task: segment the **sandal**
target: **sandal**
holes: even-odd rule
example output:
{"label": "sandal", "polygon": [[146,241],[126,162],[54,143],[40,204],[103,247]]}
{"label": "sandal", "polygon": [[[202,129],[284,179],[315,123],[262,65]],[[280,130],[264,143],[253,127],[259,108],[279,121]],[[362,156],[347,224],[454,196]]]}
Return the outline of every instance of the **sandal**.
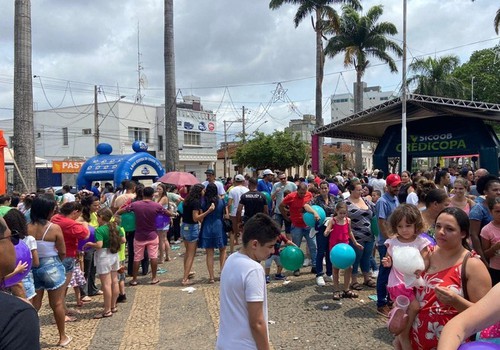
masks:
{"label": "sandal", "polygon": [[350,288],[354,290],[359,291],[363,289],[362,285],[357,282],[355,282],[350,285]]}
{"label": "sandal", "polygon": [[209,279],[208,283],[210,284],[214,284],[215,282],[215,280],[213,279]]}
{"label": "sandal", "polygon": [[189,272],[188,277],[190,279],[194,278],[194,277],[196,273],[194,271],[190,271],[192,272]]}
{"label": "sandal", "polygon": [[64,347],[68,346],[71,342],[72,341],[72,337],[68,336],[67,335],[67,339],[66,341],[57,343],[57,346],[60,347]]}
{"label": "sandal", "polygon": [[159,283],[161,281],[158,279],[156,279],[151,281],[150,280],[149,284],[154,285]]}
{"label": "sandal", "polygon": [[129,284],[129,286],[137,286],[138,284],[138,282],[136,281],[130,281]]}
{"label": "sandal", "polygon": [[341,299],[341,295],[340,291],[334,291],[333,294],[332,299],[336,301],[340,301]]}
{"label": "sandal", "polygon": [[370,280],[364,282],[363,285],[364,285],[371,288],[376,288],[376,284],[377,286],[376,282],[370,279]]}
{"label": "sandal", "polygon": [[117,307],[113,307],[115,308],[111,308],[111,312],[114,313],[118,312],[118,311]]}
{"label": "sandal", "polygon": [[95,315],[93,318],[96,319],[108,318],[113,316],[113,315],[112,311],[108,311],[108,312],[100,314]]}
{"label": "sandal", "polygon": [[358,294],[354,292],[351,290],[345,290],[347,291],[343,291],[341,297],[344,298],[358,298]]}
{"label": "sandal", "polygon": [[181,284],[184,286],[188,286],[193,284],[195,282],[190,281],[192,280],[186,279],[188,280],[182,280]]}
{"label": "sandal", "polygon": [[85,303],[87,302],[91,302],[92,300],[89,296],[85,296],[80,299],[81,301],[81,302]]}

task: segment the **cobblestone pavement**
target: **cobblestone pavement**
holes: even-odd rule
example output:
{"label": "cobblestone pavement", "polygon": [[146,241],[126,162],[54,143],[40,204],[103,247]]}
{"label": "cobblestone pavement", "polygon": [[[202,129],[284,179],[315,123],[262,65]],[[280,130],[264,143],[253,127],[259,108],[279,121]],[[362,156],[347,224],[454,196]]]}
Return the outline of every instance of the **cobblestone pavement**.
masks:
{"label": "cobblestone pavement", "polygon": [[[183,247],[170,253],[172,260],[161,265],[167,272],[160,275],[161,284],[149,285],[150,275],[139,278],[140,285],[127,288],[127,303],[118,304],[119,311],[110,318],[94,320],[93,316],[102,311],[103,297],[93,297],[91,302],[78,309],[77,322],[66,323],[67,334],[74,339],[67,349],[152,349],[213,349],[215,344],[219,313],[219,282],[208,284],[204,251],[198,250],[194,265],[195,275],[194,293],[187,293],[181,285]],[[273,281],[268,286],[270,336],[273,349],[370,349],[391,349],[392,336],[386,331],[385,320],[376,314],[375,303],[367,297],[376,292],[373,288],[361,291],[359,299],[344,299],[340,302],[331,300],[332,287],[330,282],[324,287],[316,287],[314,275],[308,273],[310,268],[303,267],[301,276],[295,277],[288,272],[290,282]],[[45,296],[45,301],[40,313],[42,349],[56,348],[58,337],[52,314]],[[68,307],[76,309],[72,289],[68,293]],[[216,275],[218,266],[216,262]]]}

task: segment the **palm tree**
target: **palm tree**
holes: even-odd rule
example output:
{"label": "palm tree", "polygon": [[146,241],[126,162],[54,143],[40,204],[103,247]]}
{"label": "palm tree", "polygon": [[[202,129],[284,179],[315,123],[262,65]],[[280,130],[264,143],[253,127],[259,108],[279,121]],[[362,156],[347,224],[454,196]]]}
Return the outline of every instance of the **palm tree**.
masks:
{"label": "palm tree", "polygon": [[[356,69],[356,87],[354,97],[355,102],[354,107],[354,112],[357,113],[363,110],[363,88],[361,80],[364,73],[370,62],[367,57],[372,56],[387,64],[392,72],[397,72],[397,68],[394,60],[388,53],[388,51],[393,52],[398,57],[402,57],[402,49],[396,42],[387,38],[388,35],[393,35],[397,34],[397,30],[394,24],[387,22],[381,22],[377,23],[380,17],[383,13],[383,6],[380,5],[370,8],[365,16],[362,16],[356,9],[351,6],[344,6],[339,28],[330,30],[327,34],[335,34],[329,39],[324,53],[331,58],[343,53],[345,67],[352,66]],[[356,142],[355,148],[356,160],[356,172],[362,172],[362,155],[361,142]]]}
{"label": "palm tree", "polygon": [[499,9],[496,14],[496,15],[494,19],[494,25],[496,33],[499,34],[500,20],[500,9]]}
{"label": "palm tree", "polygon": [[34,144],[33,100],[32,85],[32,69],[31,20],[31,5],[30,0],[15,0],[15,10],[14,67],[14,122],[13,137],[14,159],[18,167],[18,171],[14,173],[14,189],[23,192],[30,192],[36,189],[35,149]]}
{"label": "palm tree", "polygon": [[415,74],[408,80],[408,84],[414,83],[418,84],[413,93],[425,95],[444,97],[459,98],[463,98],[463,86],[459,79],[455,78],[452,74],[459,64],[459,60],[458,56],[452,55],[448,55],[437,58],[432,57],[417,59],[409,65],[409,71]]}
{"label": "palm tree", "polygon": [[[324,73],[323,32],[325,28],[326,18],[332,23],[338,22],[338,13],[329,5],[343,3],[350,3],[353,7],[357,8],[361,7],[358,0],[318,0],[314,1],[306,0],[271,0],[269,4],[270,9],[274,10],[279,8],[284,4],[290,4],[299,5],[294,18],[294,23],[296,28],[307,16],[311,15],[311,19],[316,36],[316,79],[315,110],[316,118],[315,127],[323,126],[322,105],[322,85]],[[320,138],[319,143],[318,155],[319,159],[319,170],[322,171],[323,163],[322,138]],[[317,18],[314,20],[313,15]]]}
{"label": "palm tree", "polygon": [[174,34],[173,17],[173,0],[164,0],[164,59],[165,81],[165,165],[166,172],[179,170],[179,152],[178,137],[177,122],[176,99],[175,76]]}

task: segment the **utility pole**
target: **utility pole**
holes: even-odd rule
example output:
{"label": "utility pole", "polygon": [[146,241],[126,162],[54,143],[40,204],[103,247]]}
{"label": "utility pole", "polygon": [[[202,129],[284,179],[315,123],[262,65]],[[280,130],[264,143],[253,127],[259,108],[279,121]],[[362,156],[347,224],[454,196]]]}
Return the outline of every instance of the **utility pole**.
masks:
{"label": "utility pole", "polygon": [[98,108],[98,88],[96,84],[94,87],[94,132],[95,148],[95,152],[97,152],[97,147],[99,143],[99,124],[98,115],[99,117]]}
{"label": "utility pole", "polygon": [[242,141],[244,145],[246,142],[245,125],[245,106],[242,106],[242,134]]}
{"label": "utility pole", "polygon": [[227,133],[226,120],[223,121],[224,125],[224,170],[223,175],[224,173],[224,178],[227,178],[227,166],[228,154],[227,137]]}

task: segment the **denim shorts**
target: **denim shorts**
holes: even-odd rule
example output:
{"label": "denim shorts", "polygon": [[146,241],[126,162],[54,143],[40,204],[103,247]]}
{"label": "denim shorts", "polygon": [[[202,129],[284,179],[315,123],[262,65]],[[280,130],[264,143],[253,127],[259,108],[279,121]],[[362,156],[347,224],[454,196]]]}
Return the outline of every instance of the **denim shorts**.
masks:
{"label": "denim shorts", "polygon": [[26,297],[29,300],[33,298],[36,294],[34,285],[33,276],[32,272],[31,271],[22,279],[22,283],[25,291]]}
{"label": "denim shorts", "polygon": [[65,274],[73,272],[75,265],[75,258],[65,257],[67,258],[63,259],[62,263],[65,269]]}
{"label": "denim shorts", "polygon": [[65,269],[58,256],[53,257],[40,258],[40,263],[38,267],[32,268],[35,290],[39,290],[43,289],[48,291],[57,289],[64,285],[66,277],[65,273]]}
{"label": "denim shorts", "polygon": [[199,225],[198,223],[194,224],[183,223],[181,229],[181,235],[185,242],[194,242],[198,241],[199,235]]}

